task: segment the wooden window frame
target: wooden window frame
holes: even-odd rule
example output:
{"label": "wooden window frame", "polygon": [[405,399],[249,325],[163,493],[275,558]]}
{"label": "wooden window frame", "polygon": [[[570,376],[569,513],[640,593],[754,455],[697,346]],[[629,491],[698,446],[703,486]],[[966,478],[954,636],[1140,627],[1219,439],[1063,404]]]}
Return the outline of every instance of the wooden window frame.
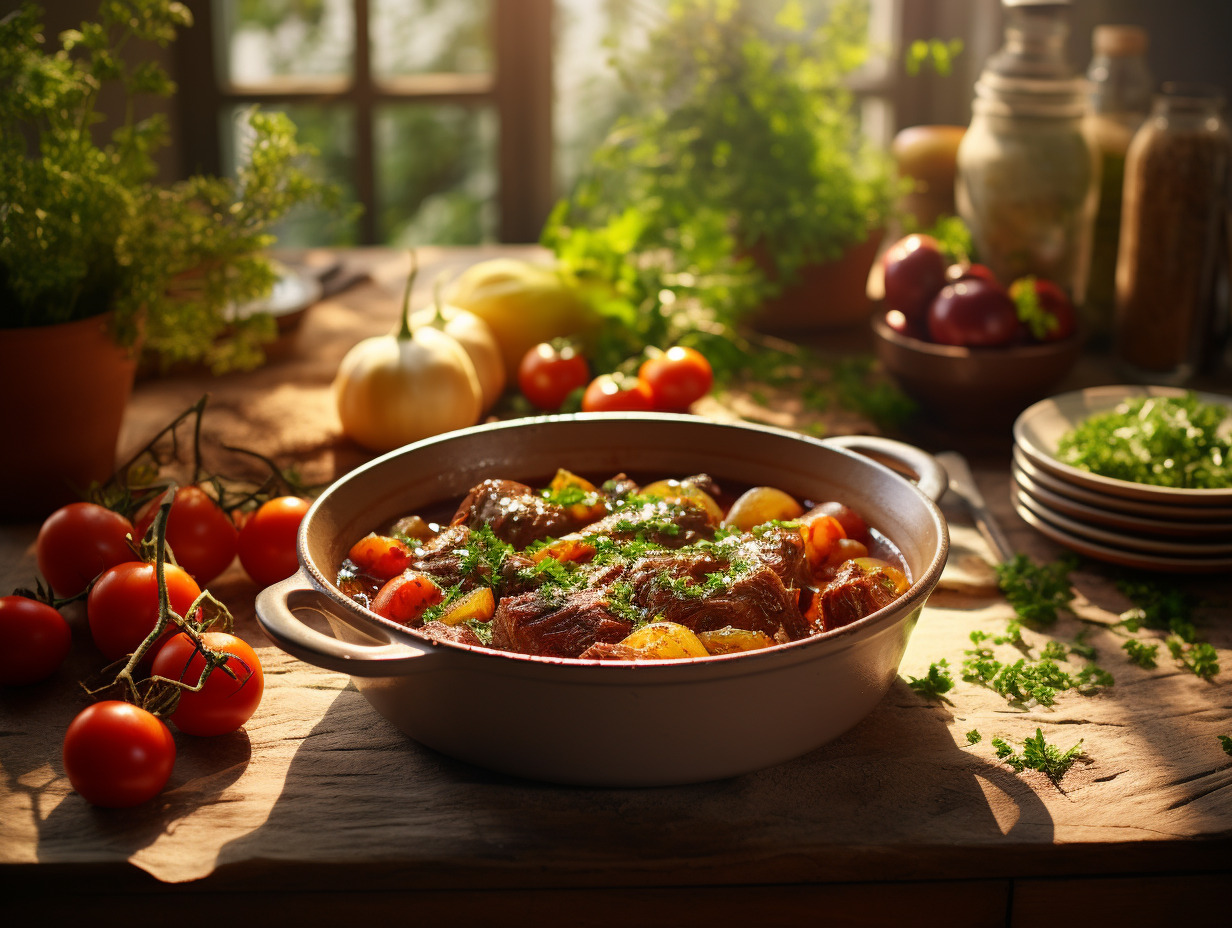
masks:
{"label": "wooden window frame", "polygon": [[552,36],[553,0],[490,0],[494,68],[492,74],[427,74],[378,79],[372,72],[368,20],[370,0],[351,0],[355,15],[354,74],[340,79],[283,79],[260,86],[229,87],[221,80],[220,53],[211,0],[186,0],[195,24],[177,40],[172,68],[179,84],[176,115],[183,172],[219,175],[224,172],[220,114],[232,106],[304,104],[327,106],[346,104],[354,114],[355,189],[363,211],[358,221],[359,245],[381,244],[377,224],[379,200],[374,139],[374,114],[379,105],[396,102],[493,107],[499,126],[496,166],[498,181],[498,240],[506,243],[535,242],[554,202]]}

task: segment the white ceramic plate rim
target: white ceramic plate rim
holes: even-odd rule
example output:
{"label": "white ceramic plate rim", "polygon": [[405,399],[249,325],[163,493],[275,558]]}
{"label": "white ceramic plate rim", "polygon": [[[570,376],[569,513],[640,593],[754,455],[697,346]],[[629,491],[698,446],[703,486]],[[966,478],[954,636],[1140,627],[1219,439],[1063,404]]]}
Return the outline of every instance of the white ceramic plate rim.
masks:
{"label": "white ceramic plate rim", "polygon": [[[1057,460],[1055,456],[1060,437],[1093,414],[1110,410],[1123,400],[1144,396],[1177,397],[1187,393],[1185,388],[1154,386],[1116,385],[1091,388],[1062,394],[1039,401],[1023,411],[1015,421],[1012,431],[1015,443],[1033,462],[1066,481],[1114,495],[1176,505],[1207,506],[1214,504],[1232,505],[1232,489],[1181,489],[1140,484],[1090,473]],[[1232,396],[1194,391],[1200,401],[1232,408]]]}
{"label": "white ceramic plate rim", "polygon": [[1210,536],[1226,539],[1232,544],[1232,522],[1222,523],[1189,522],[1147,518],[1074,500],[1049,488],[1022,469],[1015,460],[1011,467],[1011,474],[1018,487],[1039,502],[1055,512],[1109,528],[1142,533],[1149,535],[1173,537],[1200,540]]}
{"label": "white ceramic plate rim", "polygon": [[1025,506],[1041,517],[1047,519],[1066,532],[1110,547],[1133,552],[1174,557],[1219,558],[1232,557],[1232,542],[1209,543],[1172,541],[1146,537],[1130,531],[1117,532],[1072,518],[1056,510],[1018,486],[1014,491],[1015,505]]}
{"label": "white ceramic plate rim", "polygon": [[1232,530],[1232,506],[1211,506],[1173,505],[1129,498],[1106,493],[1065,481],[1056,475],[1037,466],[1022,448],[1014,447],[1012,454],[1012,464],[1041,486],[1068,499],[1123,514],[1203,525],[1218,525]]}
{"label": "white ceramic plate rim", "polygon": [[1086,540],[1060,529],[1015,500],[1015,508],[1021,518],[1046,537],[1075,552],[1095,559],[1121,566],[1148,570],[1181,573],[1215,573],[1232,568],[1232,558],[1204,559],[1164,557],[1143,554],[1110,547]]}

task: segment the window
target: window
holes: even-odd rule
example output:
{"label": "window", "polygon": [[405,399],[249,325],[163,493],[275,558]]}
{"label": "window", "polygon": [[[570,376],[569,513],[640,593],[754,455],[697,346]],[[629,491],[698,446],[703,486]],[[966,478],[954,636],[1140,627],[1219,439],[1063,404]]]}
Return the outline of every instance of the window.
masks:
{"label": "window", "polygon": [[[569,185],[621,102],[602,42],[612,29],[628,38],[651,26],[665,0],[283,0],[187,0],[196,22],[175,45],[179,139],[186,172],[227,173],[233,161],[236,116],[252,105],[285,110],[297,124],[301,137],[320,150],[323,169],[364,209],[354,228],[340,229],[317,216],[279,233],[287,244],[451,244],[536,241],[550,207]],[[887,143],[896,126],[919,121],[937,77],[902,82],[895,52],[914,36],[928,36],[946,0],[872,0],[872,42],[885,52],[868,68],[858,84],[865,129]]]}

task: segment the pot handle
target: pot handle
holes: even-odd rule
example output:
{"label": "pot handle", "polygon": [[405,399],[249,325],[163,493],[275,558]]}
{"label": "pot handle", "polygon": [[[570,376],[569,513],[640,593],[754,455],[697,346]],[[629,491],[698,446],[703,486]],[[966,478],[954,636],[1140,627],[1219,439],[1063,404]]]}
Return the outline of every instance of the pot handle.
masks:
{"label": "pot handle", "polygon": [[939,501],[948,488],[948,476],[944,468],[933,455],[907,443],[879,436],[861,435],[843,435],[824,438],[824,443],[860,453],[881,463],[912,480],[924,494],[935,502]]}
{"label": "pot handle", "polygon": [[[374,639],[374,644],[345,641],[325,634],[304,623],[295,613],[300,610],[310,610],[354,626],[353,617],[341,614],[333,600],[313,585],[302,567],[296,574],[261,591],[256,597],[255,610],[258,623],[272,641],[294,657],[319,667],[361,677],[401,676],[435,667],[440,659],[440,651],[429,646],[419,647],[399,641]],[[381,630],[374,629],[374,634],[382,634]]]}

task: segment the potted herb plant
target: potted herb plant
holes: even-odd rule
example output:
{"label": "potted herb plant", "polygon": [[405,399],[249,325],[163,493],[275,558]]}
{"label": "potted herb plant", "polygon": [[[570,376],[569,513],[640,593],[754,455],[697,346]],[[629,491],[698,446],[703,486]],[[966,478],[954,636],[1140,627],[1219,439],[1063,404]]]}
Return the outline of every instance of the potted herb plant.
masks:
{"label": "potted herb plant", "polygon": [[[165,46],[192,20],[187,8],[172,0],[109,0],[100,4],[98,19],[47,42],[37,7],[28,4],[0,20],[0,428],[8,435],[23,435],[23,456],[6,455],[0,504],[7,518],[31,514],[111,473],[121,419],[133,384],[138,350],[162,362],[202,362],[218,372],[260,364],[263,344],[277,333],[269,315],[237,313],[236,308],[268,293],[276,274],[264,252],[273,241],[269,228],[293,206],[329,192],[297,164],[307,152],[296,142],[294,126],[282,115],[252,112],[246,156],[235,178],[194,177],[176,184],[157,184],[154,154],[168,139],[162,113],[138,120],[131,115],[139,98],[172,95],[175,87],[164,70],[132,45],[143,42]],[[124,119],[108,125],[99,101],[104,93],[118,93]]]}
{"label": "potted herb plant", "polygon": [[[847,78],[868,59],[867,3],[841,0],[827,7],[823,21],[809,24],[799,2],[782,3],[775,14],[753,0],[675,0],[643,50],[617,63],[634,105],[595,154],[587,172],[569,198],[559,203],[545,230],[544,242],[573,267],[615,280],[633,294],[647,280],[647,268],[656,269],[651,286],[688,280],[702,303],[729,320],[755,320],[770,328],[821,328],[854,323],[867,317],[866,279],[899,188],[889,153],[866,140],[860,131]],[[807,295],[804,310],[795,301],[795,289],[825,275],[821,290]],[[847,262],[851,297],[840,297],[834,265]],[[644,317],[656,292],[642,286],[637,313]]]}

